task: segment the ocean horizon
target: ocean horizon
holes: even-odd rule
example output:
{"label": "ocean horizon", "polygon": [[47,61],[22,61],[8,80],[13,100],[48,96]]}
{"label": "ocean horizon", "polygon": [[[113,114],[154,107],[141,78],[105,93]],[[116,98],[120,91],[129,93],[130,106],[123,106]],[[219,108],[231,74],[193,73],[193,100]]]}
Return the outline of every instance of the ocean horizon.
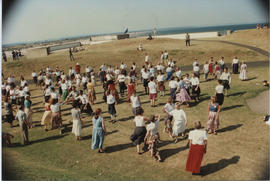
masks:
{"label": "ocean horizon", "polygon": [[[257,24],[267,24],[265,23],[252,23],[248,24],[236,24],[228,25],[208,26],[199,26],[179,27],[178,27],[156,28],[156,35],[163,35],[180,34],[188,32],[189,33],[210,32],[217,31],[221,33],[222,34],[228,30],[235,31],[240,30],[251,29],[255,29]],[[2,47],[10,47],[14,46],[31,44],[46,43],[57,41],[72,40],[74,40],[86,38],[98,36],[103,36],[110,35],[123,34],[123,32],[116,32],[112,33],[108,33],[94,34],[83,35],[64,37],[51,39],[34,41],[23,42],[13,43],[2,44]],[[148,36],[149,34],[153,35],[153,29],[148,29],[146,30],[132,30],[128,32],[130,34],[130,38],[132,38],[144,36]]]}

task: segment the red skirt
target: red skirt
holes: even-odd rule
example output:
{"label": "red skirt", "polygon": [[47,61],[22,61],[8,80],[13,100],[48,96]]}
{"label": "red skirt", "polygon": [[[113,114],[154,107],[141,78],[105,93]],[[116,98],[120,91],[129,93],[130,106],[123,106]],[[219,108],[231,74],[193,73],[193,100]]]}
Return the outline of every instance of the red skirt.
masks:
{"label": "red skirt", "polygon": [[188,158],[186,164],[186,171],[188,171],[194,173],[200,173],[200,169],[202,160],[204,153],[204,145],[194,145],[192,143],[189,151]]}

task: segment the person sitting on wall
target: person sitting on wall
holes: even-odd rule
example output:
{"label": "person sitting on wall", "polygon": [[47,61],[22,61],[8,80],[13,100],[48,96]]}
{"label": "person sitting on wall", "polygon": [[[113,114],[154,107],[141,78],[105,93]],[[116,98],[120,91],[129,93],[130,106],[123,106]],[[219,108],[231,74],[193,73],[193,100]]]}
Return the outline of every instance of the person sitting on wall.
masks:
{"label": "person sitting on wall", "polygon": [[153,39],[151,34],[149,34],[147,40],[152,40]]}

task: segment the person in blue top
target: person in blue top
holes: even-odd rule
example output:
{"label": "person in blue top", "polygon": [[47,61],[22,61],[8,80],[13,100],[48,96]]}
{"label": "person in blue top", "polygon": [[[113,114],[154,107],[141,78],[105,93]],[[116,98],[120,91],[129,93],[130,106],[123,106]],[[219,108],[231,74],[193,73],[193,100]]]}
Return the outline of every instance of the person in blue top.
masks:
{"label": "person in blue top", "polygon": [[93,123],[92,140],[92,146],[91,146],[93,150],[98,148],[98,153],[104,153],[103,146],[104,139],[106,131],[106,128],[104,120],[100,115],[102,111],[99,107],[95,112],[95,114],[93,118],[92,119]]}
{"label": "person in blue top", "polygon": [[26,115],[27,121],[29,124],[29,128],[32,128],[33,127],[32,120],[32,108],[31,110],[32,101],[30,100],[30,96],[28,95],[25,96],[24,107],[24,111]]}
{"label": "person in blue top", "polygon": [[214,133],[215,135],[217,134],[216,131],[219,126],[219,118],[220,106],[216,101],[216,96],[212,96],[211,98],[211,102],[209,103],[208,110],[208,116],[207,129],[209,134]]}

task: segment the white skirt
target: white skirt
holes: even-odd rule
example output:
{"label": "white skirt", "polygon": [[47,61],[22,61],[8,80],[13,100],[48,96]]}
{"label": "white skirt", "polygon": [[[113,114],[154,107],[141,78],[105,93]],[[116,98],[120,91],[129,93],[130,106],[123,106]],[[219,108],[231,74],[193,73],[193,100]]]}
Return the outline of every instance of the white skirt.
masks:
{"label": "white skirt", "polygon": [[173,134],[174,136],[178,136],[179,134],[184,132],[185,130],[185,121],[183,120],[178,120],[180,121],[175,121],[173,127]]}
{"label": "white skirt", "polygon": [[75,135],[76,136],[81,136],[81,131],[82,127],[81,122],[80,120],[73,120],[72,134],[73,132]]}
{"label": "white skirt", "polygon": [[240,80],[246,80],[247,78],[247,71],[245,70],[243,70],[241,71],[239,76]]}

